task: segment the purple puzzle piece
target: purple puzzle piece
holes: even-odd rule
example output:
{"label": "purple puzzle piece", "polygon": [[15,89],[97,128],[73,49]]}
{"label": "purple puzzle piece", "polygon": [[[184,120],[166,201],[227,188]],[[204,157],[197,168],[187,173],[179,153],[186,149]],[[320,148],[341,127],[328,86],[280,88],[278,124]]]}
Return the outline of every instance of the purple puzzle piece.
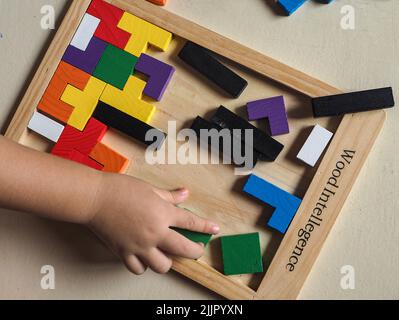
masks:
{"label": "purple puzzle piece", "polygon": [[141,55],[135,67],[135,70],[149,77],[147,84],[144,90],[144,94],[158,101],[162,99],[167,87],[170,82],[175,71],[175,68],[146,54],[141,54]]}
{"label": "purple puzzle piece", "polygon": [[247,105],[248,117],[250,121],[258,120],[268,118],[271,134],[273,136],[275,136],[289,133],[289,127],[285,104],[283,96],[276,96],[278,97],[269,98],[248,103]]}
{"label": "purple puzzle piece", "polygon": [[92,75],[107,45],[107,43],[95,37],[93,37],[90,42],[85,52],[71,45],[69,45],[62,59],[62,60],[87,73]]}

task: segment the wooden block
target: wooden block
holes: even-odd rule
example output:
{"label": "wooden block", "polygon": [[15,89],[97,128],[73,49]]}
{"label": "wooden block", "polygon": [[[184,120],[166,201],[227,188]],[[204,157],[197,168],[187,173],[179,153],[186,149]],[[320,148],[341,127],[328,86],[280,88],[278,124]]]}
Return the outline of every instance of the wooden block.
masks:
{"label": "wooden block", "polygon": [[291,15],[292,14],[307,1],[305,0],[278,0],[277,2],[287,15]]}
{"label": "wooden block", "polygon": [[268,226],[277,230],[283,234],[285,233],[293,219],[301,204],[302,200],[295,196],[262,179],[252,174],[244,187],[244,192],[245,192],[271,206],[275,208],[275,210],[271,218],[268,223]]}
{"label": "wooden block", "polygon": [[175,72],[175,68],[163,62],[143,53],[140,57],[134,69],[139,72],[144,74],[149,77],[147,84],[144,90],[144,94],[158,101],[161,100]]}
{"label": "wooden block", "polygon": [[167,51],[168,48],[172,39],[172,34],[169,32],[161,28],[135,16],[125,11],[118,25],[118,27],[125,31],[130,33],[131,37],[124,49],[128,52],[138,57],[143,53],[147,51],[149,45],[153,46],[163,51]]}
{"label": "wooden block", "polygon": [[97,78],[121,90],[123,90],[128,79],[133,74],[134,68],[137,62],[138,58],[132,55],[127,52],[116,47],[112,45],[108,45],[105,50],[93,74]]}
{"label": "wooden block", "polygon": [[124,11],[102,0],[92,0],[92,1],[87,11],[87,13],[101,20],[101,21],[94,35],[98,38],[119,48],[124,49],[130,38],[130,34],[118,28],[118,24],[120,20],[124,13]]}
{"label": "wooden block", "polygon": [[64,129],[64,126],[38,112],[34,112],[34,113],[28,125],[29,129],[50,140],[56,143],[59,139]]}
{"label": "wooden block", "polygon": [[306,163],[311,166],[314,167],[332,138],[334,134],[322,127],[317,124],[312,131],[306,142],[296,157],[298,158]]}
{"label": "wooden block", "polygon": [[97,105],[98,101],[100,97],[103,92],[106,85],[105,83],[93,77],[92,76],[83,91],[80,90],[70,85],[68,85],[66,89],[61,98],[62,101],[74,107],[73,111],[68,121],[68,125],[69,125],[81,131],[83,131],[87,123],[91,117]]}
{"label": "wooden block", "polygon": [[263,272],[263,264],[261,252],[259,232],[248,234],[225,236],[221,237],[221,246],[223,259],[224,271],[224,275],[230,275],[253,274]]}
{"label": "wooden block", "polygon": [[52,150],[52,154],[67,158],[72,150],[75,150],[87,156],[92,152],[95,147],[103,138],[107,130],[107,126],[97,120],[92,118],[88,123],[84,131],[80,131],[68,125],[66,126],[57,143]]}
{"label": "wooden block", "polygon": [[91,158],[99,163],[103,166],[102,171],[106,172],[115,173],[125,173],[127,168],[129,164],[129,160],[125,157],[110,148],[102,143],[98,142],[95,146],[89,155]]}
{"label": "wooden block", "polygon": [[209,51],[192,42],[188,41],[180,52],[179,54],[179,58],[211,81],[234,98],[238,98],[247,86],[248,82],[218,61]]}
{"label": "wooden block", "polygon": [[86,86],[90,78],[90,75],[76,68],[71,65],[61,61],[54,74],[43,96],[38,105],[38,110],[66,124],[68,121],[73,111],[73,107],[61,100],[61,97],[66,88],[69,84],[82,91]]}
{"label": "wooden block", "polygon": [[107,43],[95,37],[92,37],[85,51],[83,51],[71,45],[67,49],[64,54],[62,60],[87,73],[91,75],[94,71],[100,60],[107,46]]}
{"label": "wooden block", "polygon": [[95,32],[100,24],[101,20],[91,15],[86,13],[83,18],[72,40],[70,45],[82,51],[86,51],[89,44],[93,37]]}
{"label": "wooden block", "polygon": [[[276,160],[276,159],[281,152],[284,146],[274,139],[254,126],[244,119],[238,116],[226,108],[221,106],[216,113],[212,118],[212,122],[216,123],[223,128],[226,128],[232,130],[236,129],[245,130],[253,130],[253,146],[256,151],[260,154],[262,159],[272,161]],[[241,132],[241,137],[245,136]]]}
{"label": "wooden block", "polygon": [[148,1],[157,5],[163,6],[166,5],[167,1],[168,0],[148,0]]}
{"label": "wooden block", "polygon": [[[235,161],[233,153],[234,148],[241,147],[241,155],[245,149],[245,140],[240,139],[235,136],[230,132],[231,142],[231,146],[228,154],[224,154],[229,150],[224,150],[224,142],[221,135],[218,141],[218,150],[223,157],[229,157],[232,163],[238,166],[243,166],[246,164],[251,169],[255,167],[259,158],[259,154],[256,150],[252,149],[252,160],[247,158],[247,163],[239,163],[238,161]],[[199,139],[204,139],[204,136],[202,132],[204,129],[207,133],[211,130],[215,130],[219,133],[223,128],[216,124],[208,121],[198,116],[192,124],[191,128],[196,134]],[[206,136],[208,145],[212,147],[216,147],[211,144],[212,139],[207,134]],[[250,155],[245,155],[248,157]]]}
{"label": "wooden block", "polygon": [[71,150],[68,155],[69,156],[62,157],[64,158],[86,166],[99,171],[102,171],[103,169],[102,165],[97,162],[86,155],[79,152],[80,151],[75,150]]}
{"label": "wooden block", "polygon": [[386,88],[376,89],[343,94],[321,97],[312,99],[313,112],[315,117],[336,116],[351,113],[361,112],[374,110],[393,107],[395,104],[391,86]]}
{"label": "wooden block", "polygon": [[172,229],[185,237],[191,241],[197,243],[202,243],[206,246],[210,241],[212,237],[212,235],[203,233],[195,232],[174,227],[170,229]]}
{"label": "wooden block", "polygon": [[[152,145],[159,150],[162,146],[166,138],[166,134],[133,117],[132,117],[121,111],[108,105],[105,103],[100,101],[94,113],[93,117],[110,127],[115,129],[141,142],[146,145]],[[150,132],[156,137],[151,141],[146,141],[146,136]]]}
{"label": "wooden block", "polygon": [[133,76],[130,76],[128,81],[125,86],[124,90],[120,90],[110,85],[106,86],[104,91],[100,98],[101,101],[125,113],[130,116],[135,118],[145,123],[149,123],[156,110],[154,105],[142,100],[142,96],[146,83],[140,79]]}
{"label": "wooden block", "polygon": [[276,97],[270,98],[254,101],[247,104],[248,117],[250,121],[265,119],[269,119],[269,124],[271,135],[275,136],[289,133],[289,127],[287,114],[283,95]]}

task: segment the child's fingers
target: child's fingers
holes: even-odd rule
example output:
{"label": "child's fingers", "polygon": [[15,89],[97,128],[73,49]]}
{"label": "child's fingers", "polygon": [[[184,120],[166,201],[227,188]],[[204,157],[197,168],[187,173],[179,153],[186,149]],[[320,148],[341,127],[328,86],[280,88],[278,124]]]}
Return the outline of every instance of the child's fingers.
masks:
{"label": "child's fingers", "polygon": [[189,194],[189,193],[188,189],[183,188],[178,190],[173,191],[169,191],[156,188],[154,188],[154,192],[160,196],[161,198],[170,203],[175,205],[183,203],[188,198]]}
{"label": "child's fingers", "polygon": [[190,259],[199,259],[204,253],[204,247],[201,245],[191,241],[171,229],[170,232],[161,244],[159,245],[160,249],[173,255]]}
{"label": "child's fingers", "polygon": [[211,234],[218,234],[221,228],[215,223],[211,221],[201,218],[186,210],[176,208],[176,218],[174,227],[176,227],[187,230],[197,232]]}
{"label": "child's fingers", "polygon": [[128,270],[134,274],[139,275],[143,274],[147,269],[147,266],[143,264],[143,262],[135,255],[129,255],[125,257],[124,258],[124,263]]}
{"label": "child's fingers", "polygon": [[141,257],[144,261],[154,272],[162,274],[168,273],[172,266],[172,260],[157,248],[153,248],[147,252],[142,256]]}

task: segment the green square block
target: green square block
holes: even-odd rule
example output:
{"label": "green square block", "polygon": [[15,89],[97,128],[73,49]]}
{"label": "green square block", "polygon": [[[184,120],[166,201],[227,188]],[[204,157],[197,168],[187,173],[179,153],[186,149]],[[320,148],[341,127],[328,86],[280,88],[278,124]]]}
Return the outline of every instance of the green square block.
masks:
{"label": "green square block", "polygon": [[208,234],[190,231],[178,228],[171,228],[175,231],[179,233],[193,242],[198,243],[202,243],[206,246],[208,244],[212,237],[212,235]]}
{"label": "green square block", "polygon": [[221,244],[224,267],[224,275],[235,275],[259,273],[263,272],[263,264],[261,252],[259,233],[254,233],[250,234],[246,234],[221,237]]}
{"label": "green square block", "polygon": [[123,91],[123,89],[130,76],[133,74],[135,66],[138,60],[138,58],[131,54],[112,45],[108,45],[105,50],[93,74],[93,76]]}

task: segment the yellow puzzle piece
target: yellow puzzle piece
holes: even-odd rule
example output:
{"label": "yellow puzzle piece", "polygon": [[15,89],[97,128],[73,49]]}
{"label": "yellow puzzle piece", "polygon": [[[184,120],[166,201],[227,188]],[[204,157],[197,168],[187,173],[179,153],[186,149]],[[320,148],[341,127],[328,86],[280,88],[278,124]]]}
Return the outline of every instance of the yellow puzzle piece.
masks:
{"label": "yellow puzzle piece", "polygon": [[87,123],[92,116],[98,103],[99,99],[105,88],[106,83],[91,76],[84,90],[82,91],[70,85],[67,86],[61,98],[62,101],[74,107],[74,109],[68,121],[68,125],[69,125],[81,131],[83,131]]}
{"label": "yellow puzzle piece", "polygon": [[146,85],[146,82],[140,79],[133,76],[130,76],[125,86],[124,90],[120,90],[116,88],[111,85],[106,85],[105,89],[100,99],[103,102],[145,123],[149,123],[151,119],[155,112],[155,106],[147,102],[142,100],[143,91]]}
{"label": "yellow puzzle piece", "polygon": [[169,32],[135,16],[129,13],[125,12],[120,21],[118,27],[132,34],[124,50],[140,58],[141,53],[146,53],[149,44],[158,48],[163,51],[167,50],[172,39],[172,34]]}

